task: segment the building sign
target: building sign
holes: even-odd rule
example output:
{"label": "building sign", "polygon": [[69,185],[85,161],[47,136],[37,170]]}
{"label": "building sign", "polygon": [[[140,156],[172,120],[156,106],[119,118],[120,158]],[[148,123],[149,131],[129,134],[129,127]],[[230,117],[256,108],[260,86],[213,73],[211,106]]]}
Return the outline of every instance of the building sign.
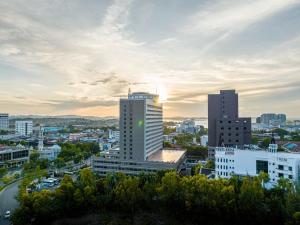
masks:
{"label": "building sign", "polygon": [[288,161],[287,158],[278,157],[277,159],[278,161],[287,162]]}
{"label": "building sign", "polygon": [[234,155],[234,151],[225,151],[225,155]]}

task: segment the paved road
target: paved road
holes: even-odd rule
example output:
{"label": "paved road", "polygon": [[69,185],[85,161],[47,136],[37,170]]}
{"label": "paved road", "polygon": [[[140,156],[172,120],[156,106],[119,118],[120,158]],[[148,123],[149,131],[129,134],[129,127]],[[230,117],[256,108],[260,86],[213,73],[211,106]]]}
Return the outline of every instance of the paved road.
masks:
{"label": "paved road", "polygon": [[10,210],[11,212],[18,207],[18,203],[15,197],[17,195],[18,191],[18,187],[21,182],[21,180],[18,181],[10,185],[0,193],[0,225],[6,225],[10,224],[9,220],[3,218],[3,216],[7,210]]}

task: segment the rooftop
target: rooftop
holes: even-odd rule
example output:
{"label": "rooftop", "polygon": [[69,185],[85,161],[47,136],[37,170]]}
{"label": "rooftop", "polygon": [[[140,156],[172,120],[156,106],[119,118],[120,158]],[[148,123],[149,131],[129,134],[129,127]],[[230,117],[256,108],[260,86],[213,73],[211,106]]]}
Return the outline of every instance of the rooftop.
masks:
{"label": "rooftop", "polygon": [[184,154],[185,152],[185,150],[178,150],[168,149],[165,149],[158,151],[154,153],[149,156],[147,161],[155,161],[160,162],[173,163],[177,163]]}

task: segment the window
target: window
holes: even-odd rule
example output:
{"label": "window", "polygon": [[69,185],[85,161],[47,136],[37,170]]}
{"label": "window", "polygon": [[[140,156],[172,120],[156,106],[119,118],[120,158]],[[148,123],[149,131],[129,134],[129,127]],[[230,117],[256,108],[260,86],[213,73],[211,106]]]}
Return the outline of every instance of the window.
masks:
{"label": "window", "polygon": [[278,173],[278,177],[284,177],[283,173]]}
{"label": "window", "polygon": [[293,179],[293,176],[291,175],[288,176],[289,179]]}
{"label": "window", "polygon": [[292,167],[289,167],[289,171],[292,171]]}
{"label": "window", "polygon": [[268,173],[268,162],[266,161],[260,160],[256,160],[256,172],[258,175],[261,171],[262,172]]}
{"label": "window", "polygon": [[278,165],[278,170],[284,170],[284,166],[282,165]]}

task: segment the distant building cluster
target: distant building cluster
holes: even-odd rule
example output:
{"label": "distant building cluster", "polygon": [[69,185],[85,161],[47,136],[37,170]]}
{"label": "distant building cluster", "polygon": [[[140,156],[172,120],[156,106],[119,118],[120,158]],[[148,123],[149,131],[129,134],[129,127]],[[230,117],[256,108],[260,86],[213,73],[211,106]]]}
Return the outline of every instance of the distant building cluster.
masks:
{"label": "distant building cluster", "polygon": [[286,115],[284,114],[266,113],[267,114],[262,114],[261,116],[256,118],[256,123],[261,124],[268,126],[276,126],[274,127],[281,126],[285,126],[286,124],[287,118],[286,120]]}
{"label": "distant building cluster", "polygon": [[180,123],[176,126],[176,132],[178,133],[182,133],[195,134],[200,131],[204,129],[205,128],[201,125],[196,125],[195,120],[191,119],[192,120],[185,120]]}

